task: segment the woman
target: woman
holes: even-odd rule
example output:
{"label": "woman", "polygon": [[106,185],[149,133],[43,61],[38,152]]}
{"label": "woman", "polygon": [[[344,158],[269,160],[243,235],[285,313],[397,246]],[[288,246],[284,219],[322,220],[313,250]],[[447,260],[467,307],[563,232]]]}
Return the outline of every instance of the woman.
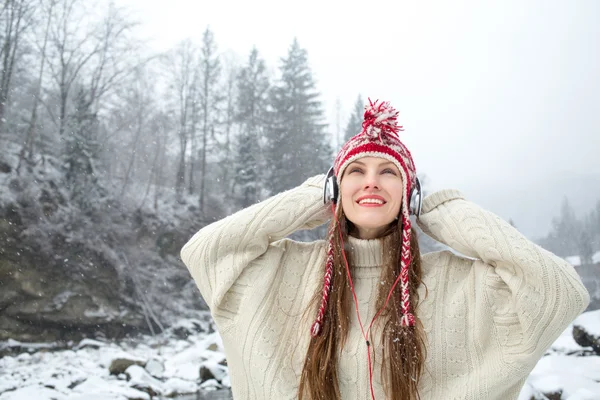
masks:
{"label": "woman", "polygon": [[[426,197],[416,221],[425,233],[455,250],[420,255],[415,231],[411,227],[409,208],[417,181],[412,156],[398,137],[397,112],[387,103],[370,103],[366,108],[363,130],[345,144],[336,158],[328,190],[332,190],[332,201],[322,204],[325,176],[312,177],[298,187],[272,197],[200,230],[183,248],[181,255],[209,306],[223,340],[235,399],[516,399],[527,376],[545,350],[588,304],[589,296],[572,266],[526,239],[509,224],[467,200],[457,190],[443,190]],[[331,219],[327,240],[306,244],[285,238],[293,232],[318,226]]]}

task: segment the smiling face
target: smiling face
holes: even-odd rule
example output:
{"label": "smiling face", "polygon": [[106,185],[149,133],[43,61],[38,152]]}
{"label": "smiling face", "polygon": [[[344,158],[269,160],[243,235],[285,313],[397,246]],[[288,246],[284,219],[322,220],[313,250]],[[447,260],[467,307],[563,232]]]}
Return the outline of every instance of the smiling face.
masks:
{"label": "smiling face", "polygon": [[399,214],[402,202],[403,190],[403,179],[397,166],[388,160],[376,157],[363,157],[349,164],[345,170],[341,180],[340,191],[343,211],[348,220],[354,224],[358,231],[358,238],[363,239],[372,239],[381,235]]}

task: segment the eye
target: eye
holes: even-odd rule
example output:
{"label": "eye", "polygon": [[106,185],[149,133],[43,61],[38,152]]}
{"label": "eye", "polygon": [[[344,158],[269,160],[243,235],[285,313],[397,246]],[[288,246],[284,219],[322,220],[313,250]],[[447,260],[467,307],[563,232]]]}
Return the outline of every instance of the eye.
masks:
{"label": "eye", "polygon": [[348,173],[350,174],[356,172],[362,173],[362,169],[358,167],[352,167],[350,168]]}
{"label": "eye", "polygon": [[390,168],[387,168],[382,171],[383,174],[390,174],[397,175],[396,171],[394,171],[394,170]]}

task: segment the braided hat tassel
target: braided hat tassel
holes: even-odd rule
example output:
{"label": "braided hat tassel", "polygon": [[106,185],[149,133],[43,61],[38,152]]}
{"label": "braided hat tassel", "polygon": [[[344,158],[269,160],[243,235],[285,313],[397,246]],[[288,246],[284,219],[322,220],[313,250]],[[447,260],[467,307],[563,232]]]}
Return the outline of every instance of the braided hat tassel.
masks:
{"label": "braided hat tassel", "polygon": [[311,328],[311,336],[314,337],[318,336],[322,331],[325,311],[327,307],[328,298],[331,288],[331,283],[333,271],[334,254],[333,239],[333,232],[330,232],[328,245],[326,265],[322,295],[322,300],[318,312],[317,317]]}

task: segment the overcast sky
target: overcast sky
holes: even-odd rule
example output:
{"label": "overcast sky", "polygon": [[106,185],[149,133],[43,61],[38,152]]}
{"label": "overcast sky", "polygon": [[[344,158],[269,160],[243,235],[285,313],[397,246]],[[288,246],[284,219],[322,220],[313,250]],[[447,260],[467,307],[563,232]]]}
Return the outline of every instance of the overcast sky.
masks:
{"label": "overcast sky", "polygon": [[[561,200],[570,190],[566,182],[573,177],[595,177],[599,187],[584,191],[585,207],[600,197],[600,1],[498,1],[494,2],[468,1],[354,1],[306,0],[294,2],[263,0],[244,1],[136,0],[117,0],[117,4],[129,6],[133,16],[142,23],[142,32],[157,50],[166,50],[187,37],[199,41],[207,25],[213,30],[221,52],[237,54],[243,63],[254,44],[271,68],[275,69],[295,36],[307,51],[332,131],[335,127],[335,103],[338,98],[342,106],[343,125],[358,94],[375,99],[390,100],[400,111],[400,120],[406,130],[400,134],[414,156],[418,172],[427,174],[430,191],[451,186],[460,189],[471,199],[507,218],[512,217],[527,235],[539,235],[546,232],[550,218],[546,214],[534,217],[538,203],[557,212]],[[526,187],[556,185],[551,191],[525,192]]]}

